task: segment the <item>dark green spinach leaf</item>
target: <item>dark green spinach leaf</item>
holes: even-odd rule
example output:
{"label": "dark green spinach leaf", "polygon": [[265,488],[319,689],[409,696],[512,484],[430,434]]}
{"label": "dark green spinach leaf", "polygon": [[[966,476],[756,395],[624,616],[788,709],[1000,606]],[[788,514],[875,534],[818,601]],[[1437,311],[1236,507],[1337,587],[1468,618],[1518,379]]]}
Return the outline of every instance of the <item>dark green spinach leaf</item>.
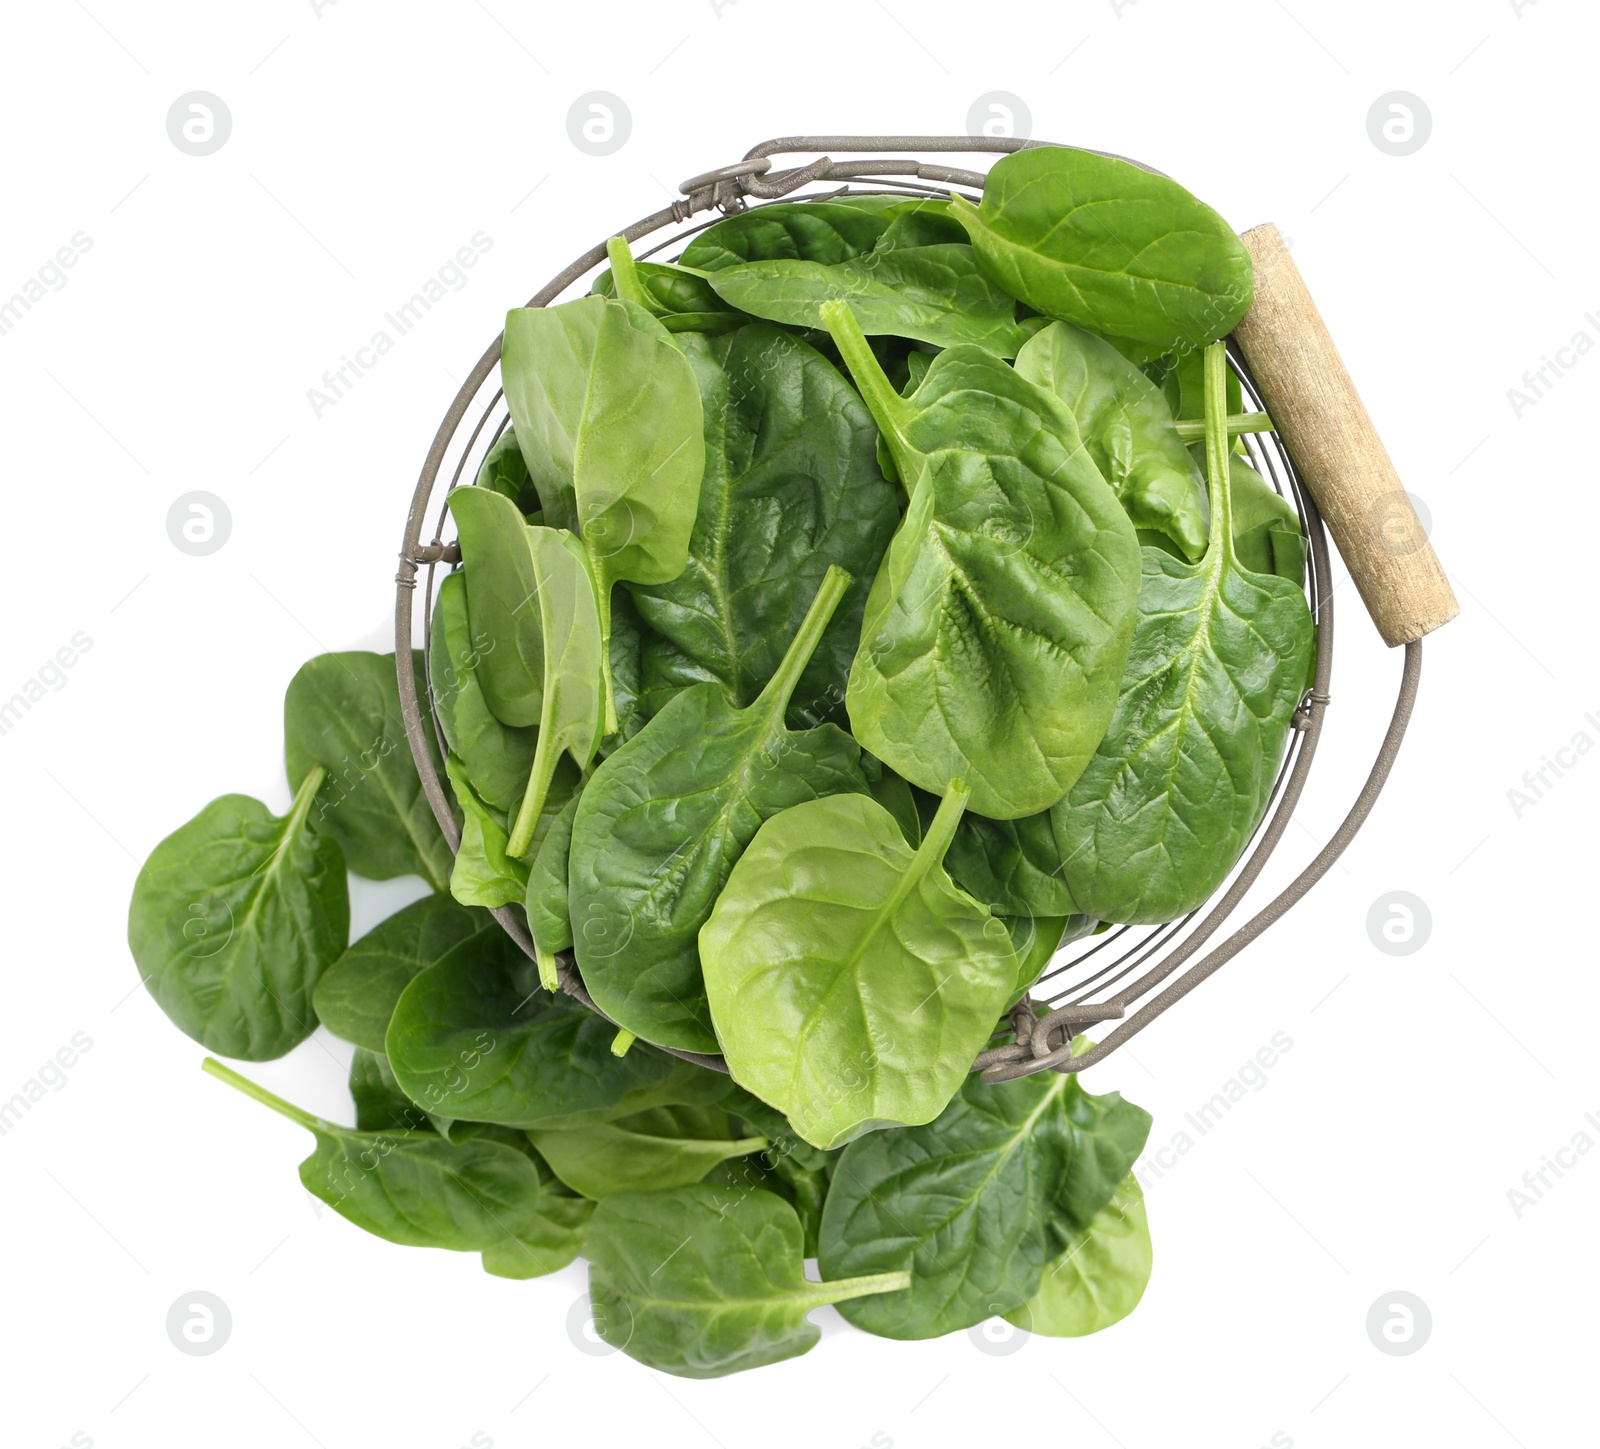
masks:
{"label": "dark green spinach leaf", "polygon": [[1178,919],[1207,900],[1233,867],[1265,808],[1305,682],[1315,633],[1304,593],[1277,575],[1247,572],[1238,562],[1233,543],[1222,343],[1208,354],[1208,446],[1213,525],[1208,552],[1192,566],[1159,549],[1144,549],[1144,580],[1132,653],[1115,714],[1092,762],[1051,816],[1069,890],[1081,909],[1103,920],[1151,924]]}
{"label": "dark green spinach leaf", "polygon": [[[441,890],[450,876],[450,853],[423,789],[413,761],[400,710],[395,656],[358,651],[320,655],[302,666],[289,685],[284,702],[285,754],[290,787],[296,790],[315,766],[326,771],[311,817],[315,829],[341,844],[347,866],[356,874],[376,881],[414,873]],[[414,651],[413,662],[419,699],[427,700],[421,652]],[[431,738],[432,726],[424,706],[423,730]]]}
{"label": "dark green spinach leaf", "polygon": [[1000,159],[987,174],[981,208],[953,196],[950,213],[966,227],[984,269],[1009,293],[1040,312],[1097,332],[1135,339],[1164,350],[1198,347],[1227,334],[1248,308],[1253,294],[1253,271],[1248,252],[1224,219],[1177,183],[1122,160],[1072,148],[1030,147]]}
{"label": "dark green spinach leaf", "polygon": [[873,1133],[851,1144],[839,1160],[824,1210],[819,1246],[819,1263],[826,1276],[911,1269],[912,1283],[905,1291],[840,1308],[846,1318],[870,1332],[901,1340],[932,1337],[969,1327],[1034,1297],[1061,1232],[1086,1229],[1111,1197],[1145,1143],[1151,1118],[1115,1093],[1094,1097],[1083,1090],[1077,1076],[1047,1072],[994,1086],[971,1076],[937,1121],[902,1131]]}
{"label": "dark green spinach leaf", "polygon": [[1014,357],[1033,329],[1017,322],[1015,300],[989,280],[979,266],[974,250],[961,242],[909,248],[894,247],[833,265],[797,260],[755,261],[711,272],[710,283],[725,301],[747,313],[796,327],[823,327],[822,308],[831,301],[846,302],[864,334],[903,336],[941,347],[965,343],[981,346],[1004,357]]}
{"label": "dark green spinach leaf", "polygon": [[588,1198],[598,1200],[615,1193],[671,1189],[700,1181],[717,1163],[759,1152],[768,1145],[766,1137],[732,1137],[728,1115],[719,1105],[693,1107],[661,1107],[610,1122],[575,1128],[529,1130],[529,1138],[559,1179]]}
{"label": "dark green spinach leaf", "polygon": [[403,1091],[430,1113],[528,1129],[588,1126],[665,1105],[692,1105],[715,1100],[728,1089],[728,1078],[637,1043],[620,1059],[610,1050],[616,1028],[572,999],[545,991],[534,964],[506,937],[487,950],[469,941],[414,978],[396,1006],[386,1038],[386,1053]]}
{"label": "dark green spinach leaf", "polygon": [[397,1244],[478,1252],[516,1234],[539,1211],[540,1185],[537,1169],[527,1154],[481,1135],[456,1145],[429,1131],[362,1131],[333,1124],[302,1110],[208,1057],[203,1069],[313,1133],[317,1148],[300,1166],[300,1177],[307,1190],[364,1230]]}
{"label": "dark green spinach leaf", "polygon": [[846,790],[865,790],[856,744],[831,723],[792,732],[783,723],[793,690],[850,581],[841,568],[830,567],[778,670],[752,705],[737,710],[718,685],[700,685],[680,695],[601,765],[580,800],[574,826],[569,868],[569,902],[578,968],[589,991],[606,1015],[646,1040],[680,1050],[718,1051],[695,940],[736,860],[764,820],[795,803]]}
{"label": "dark green spinach leaf", "polygon": [[345,949],[316,983],[313,999],[318,1019],[336,1035],[371,1053],[382,1053],[389,1019],[404,987],[420,972],[461,942],[484,933],[500,933],[499,925],[483,912],[460,905],[447,894],[426,896],[393,914]]}
{"label": "dark green spinach leaf", "polygon": [[236,1059],[259,1061],[280,1057],[315,1031],[312,993],[323,972],[345,948],[350,920],[344,859],[337,841],[319,834],[309,825],[324,771],[313,765],[303,778],[287,816],[276,818],[262,802],[239,794],[220,797],[155,847],[136,877],[128,918],[128,944],[141,977],[163,1011],[183,1032],[210,1049]]}
{"label": "dark green spinach leaf", "polygon": [[821,1336],[806,1314],[823,1305],[904,1288],[909,1275],[899,1270],[832,1282],[811,1282],[803,1274],[803,1231],[792,1207],[774,1194],[752,1190],[724,1203],[713,1186],[687,1186],[664,1192],[612,1195],[600,1203],[591,1222],[585,1250],[591,1258],[590,1295],[600,1336],[649,1367],[691,1378],[717,1377],[793,1357],[808,1351]]}
{"label": "dark green spinach leaf", "polygon": [[718,680],[740,705],[750,702],[775,672],[828,567],[838,565],[855,578],[798,687],[799,702],[841,701],[868,587],[898,519],[898,491],[882,477],[874,459],[876,428],[855,390],[823,356],[804,342],[768,324],[752,324],[718,339],[682,339],[701,388],[707,463],[686,569],[671,583],[629,586],[639,611],[650,628],[695,666],[694,680]]}

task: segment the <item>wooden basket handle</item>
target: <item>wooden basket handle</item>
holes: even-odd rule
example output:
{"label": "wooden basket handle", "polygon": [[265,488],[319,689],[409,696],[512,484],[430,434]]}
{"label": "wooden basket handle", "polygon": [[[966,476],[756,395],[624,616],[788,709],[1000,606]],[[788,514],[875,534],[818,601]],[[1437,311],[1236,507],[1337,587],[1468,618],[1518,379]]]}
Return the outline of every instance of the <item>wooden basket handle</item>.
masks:
{"label": "wooden basket handle", "polygon": [[1254,299],[1234,333],[1273,422],[1318,506],[1382,639],[1392,648],[1418,639],[1453,619],[1460,610],[1446,576],[1310,294],[1276,226],[1268,222],[1241,234],[1255,267]]}

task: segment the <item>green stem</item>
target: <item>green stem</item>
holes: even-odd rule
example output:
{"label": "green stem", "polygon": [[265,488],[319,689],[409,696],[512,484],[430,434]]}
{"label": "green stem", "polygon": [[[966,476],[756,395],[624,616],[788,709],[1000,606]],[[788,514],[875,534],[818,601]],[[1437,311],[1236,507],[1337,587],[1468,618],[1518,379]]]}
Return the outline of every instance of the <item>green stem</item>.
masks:
{"label": "green stem", "polygon": [[602,738],[615,734],[618,727],[609,648],[612,625],[611,590],[614,584],[600,564],[590,553],[589,557],[590,569],[594,581],[601,636],[601,658],[603,718]]}
{"label": "green stem", "polygon": [[637,1039],[636,1034],[625,1028],[620,1028],[613,1039],[610,1049],[613,1056],[620,1058],[626,1055]]}
{"label": "green stem", "polygon": [[285,840],[293,835],[305,821],[315,797],[327,777],[327,770],[322,765],[312,765],[296,790],[288,814],[285,831]]}
{"label": "green stem", "polygon": [[235,1072],[214,1058],[207,1056],[202,1063],[202,1070],[290,1120],[314,1132],[340,1130],[335,1126],[299,1108],[247,1078]]}
{"label": "green stem", "polygon": [[559,979],[556,957],[535,944],[535,958],[542,988],[554,994],[559,988]]}
{"label": "green stem", "polygon": [[916,876],[926,872],[927,868],[942,861],[964,812],[971,793],[970,787],[962,780],[956,779],[951,781],[943,798],[916,852],[916,866],[909,874]]}
{"label": "green stem", "polygon": [[786,711],[794,689],[820,642],[840,602],[852,582],[852,575],[837,565],[830,565],[796,634],[787,649],[779,667],[763,689],[752,707],[769,710],[776,714]]}
{"label": "green stem", "polygon": [[1220,541],[1219,562],[1226,568],[1233,559],[1227,396],[1227,374],[1226,343],[1218,340],[1207,347],[1204,357],[1204,385],[1205,433],[1208,483],[1210,494],[1212,539]]}
{"label": "green stem", "polygon": [[909,443],[904,431],[911,409],[888,379],[847,302],[835,299],[821,304],[821,318],[846,364],[857,387],[885,438],[907,491],[917,474],[918,455]]}
{"label": "green stem", "polygon": [[[1274,425],[1270,416],[1265,412],[1250,412],[1230,415],[1226,419],[1227,433],[1231,438],[1242,434],[1274,430]],[[1206,436],[1206,419],[1176,419],[1175,423],[1180,437],[1185,443],[1200,441]]]}
{"label": "green stem", "polygon": [[507,856],[524,859],[530,850],[562,749],[556,741],[553,716],[553,690],[547,681],[543,711],[529,783],[524,793],[507,845]]}
{"label": "green stem", "polygon": [[879,1293],[898,1291],[908,1288],[911,1283],[911,1274],[907,1269],[819,1283],[811,1286],[809,1290],[793,1296],[812,1306],[820,1306]]}
{"label": "green stem", "polygon": [[606,245],[608,259],[610,263],[616,295],[620,300],[633,302],[650,310],[645,290],[639,275],[635,261],[625,238],[619,235],[610,238]]}

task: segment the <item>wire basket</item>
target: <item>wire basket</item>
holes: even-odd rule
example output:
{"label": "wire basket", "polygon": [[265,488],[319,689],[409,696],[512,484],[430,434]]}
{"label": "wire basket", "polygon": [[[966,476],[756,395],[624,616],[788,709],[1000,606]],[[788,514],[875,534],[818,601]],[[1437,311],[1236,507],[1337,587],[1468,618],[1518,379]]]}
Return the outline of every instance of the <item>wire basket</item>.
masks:
{"label": "wire basket", "polygon": [[[1368,779],[1341,825],[1320,852],[1280,894],[1217,944],[1210,944],[1244,899],[1281,842],[1309,775],[1328,709],[1335,621],[1329,545],[1321,511],[1278,431],[1244,435],[1250,462],[1298,511],[1308,547],[1306,589],[1317,631],[1314,676],[1294,717],[1289,744],[1260,824],[1233,872],[1211,901],[1180,920],[1156,926],[1116,926],[1063,948],[997,1032],[998,1043],[973,1063],[987,1081],[1001,1081],[1042,1071],[1077,1072],[1108,1056],[1231,959],[1302,898],[1347,848],[1372,809],[1395,760],[1411,713],[1420,677],[1421,637],[1404,637],[1405,659],[1393,715]],[[984,174],[894,153],[998,155],[1045,143],[1000,138],[823,136],[778,138],[753,147],[743,160],[682,182],[683,199],[606,236],[621,234],[631,243],[651,239],[640,259],[679,245],[723,216],[774,201],[804,202],[867,193],[939,198],[954,192],[979,202]],[[459,563],[459,549],[445,537],[448,491],[475,478],[480,462],[511,421],[502,393],[492,380],[502,352],[497,336],[461,387],[432,442],[411,501],[396,581],[396,643],[400,699],[408,740],[427,797],[451,849],[459,848],[459,832],[433,754],[446,748],[442,736],[430,742],[408,657],[414,645],[418,572],[422,574],[424,644],[430,638],[436,570]],[[534,293],[527,306],[548,306],[607,263],[604,238]],[[1266,404],[1236,335],[1228,341],[1229,362],[1250,408]],[[600,1015],[568,952],[557,957],[560,989]],[[525,924],[512,907],[500,907],[492,915],[530,959],[535,951]],[[1074,1036],[1108,1022],[1116,1025],[1086,1053],[1071,1055]],[[683,1059],[726,1072],[723,1057],[662,1048]],[[774,171],[772,157],[816,154],[808,163]],[[831,153],[869,153],[873,159],[835,161]],[[1454,613],[1453,598],[1446,614],[1414,631],[1419,636]],[[1360,541],[1340,535],[1347,562]],[[1375,597],[1357,576],[1370,609]],[[432,699],[431,665],[424,672]]]}

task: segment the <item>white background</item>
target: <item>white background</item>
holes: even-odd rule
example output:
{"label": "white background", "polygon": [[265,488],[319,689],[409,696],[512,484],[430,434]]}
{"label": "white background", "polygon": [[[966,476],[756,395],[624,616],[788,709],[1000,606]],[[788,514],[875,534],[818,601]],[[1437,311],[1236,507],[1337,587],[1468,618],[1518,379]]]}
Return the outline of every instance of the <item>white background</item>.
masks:
{"label": "white background", "polygon": [[[215,4],[54,0],[7,10],[0,297],[20,288],[79,230],[93,247],[0,341],[9,542],[0,698],[20,689],[79,630],[93,647],[0,742],[7,914],[0,1098],[82,1031],[94,1046],[1,1142],[6,1443],[430,1449],[643,1439],[658,1445],[970,1445],[1035,1434],[1078,1446],[1557,1445],[1591,1442],[1599,1151],[1584,1155],[1518,1216],[1506,1194],[1600,1114],[1592,921],[1600,752],[1587,755],[1518,819],[1506,792],[1580,731],[1600,742],[1591,547],[1597,521],[1593,410],[1600,355],[1588,355],[1518,419],[1506,391],[1581,328],[1594,338],[1594,11],[1571,0],[1296,0],[949,3],[734,0],[547,7],[520,0]],[[1278,1031],[1293,1041],[1264,1082],[1148,1187],[1157,1269],[1137,1314],[1101,1336],[986,1355],[966,1334],[910,1345],[861,1336],[830,1315],[810,1356],[731,1380],[693,1384],[578,1350],[565,1327],[583,1268],[524,1285],[487,1278],[473,1256],[390,1247],[313,1205],[294,1173],[308,1138],[197,1071],[202,1054],[138,989],[122,933],[137,862],[215,794],[244,790],[284,808],[279,700],[293,669],[322,648],[387,647],[393,573],[408,495],[436,423],[505,312],[579,251],[769,134],[963,131],[974,99],[1000,89],[1026,101],[1034,135],[1132,154],[1178,177],[1242,228],[1270,217],[1284,229],[1457,585],[1463,615],[1428,644],[1420,705],[1399,766],[1365,834],[1305,905],[1087,1082],[1148,1106],[1157,1148]],[[1345,586],[1326,742],[1275,881],[1328,836],[1365,773],[1400,672]],[[446,300],[319,420],[305,393],[479,230],[494,247]],[[321,1112],[347,1113],[341,1049],[323,1035],[253,1074]],[[163,1327],[169,1304],[200,1288],[230,1305],[233,1335],[214,1357],[177,1353]],[[227,546],[197,559],[168,542],[167,508],[194,488],[222,496],[233,515]],[[168,106],[196,88],[224,98],[234,130],[214,155],[186,156],[167,137]],[[1388,1357],[1367,1338],[1368,1306],[1394,1289],[1421,1296],[1434,1324],[1421,1352]],[[625,100],[633,134],[613,156],[588,157],[568,140],[567,109],[593,89]],[[1368,108],[1395,89],[1425,100],[1433,133],[1414,155],[1388,156],[1368,138]],[[1411,956],[1383,955],[1368,936],[1368,909],[1396,889],[1427,902],[1432,936]],[[405,881],[356,892],[357,932],[416,893]]]}

